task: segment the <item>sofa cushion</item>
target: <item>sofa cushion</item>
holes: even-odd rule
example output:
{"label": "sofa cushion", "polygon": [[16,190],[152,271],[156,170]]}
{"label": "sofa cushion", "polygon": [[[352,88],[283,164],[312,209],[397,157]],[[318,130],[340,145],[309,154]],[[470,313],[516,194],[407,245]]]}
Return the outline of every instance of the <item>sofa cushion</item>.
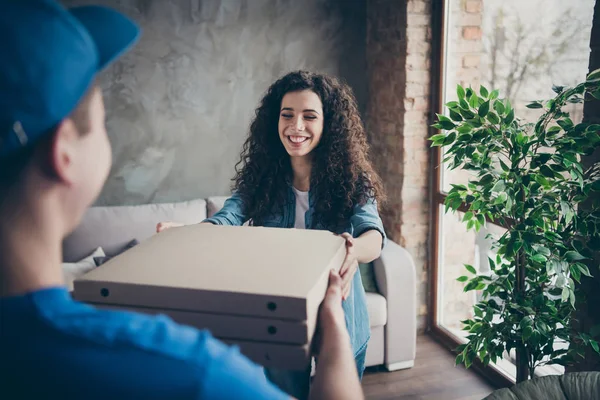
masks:
{"label": "sofa cushion", "polygon": [[367,308],[369,316],[370,322],[371,327],[382,326],[387,323],[387,302],[385,298],[381,295],[376,293],[366,293],[366,298]]}
{"label": "sofa cushion", "polygon": [[65,262],[74,262],[90,254],[98,247],[102,247],[107,256],[114,256],[123,250],[128,243],[135,239],[142,241],[155,234],[157,223],[163,221],[174,221],[186,224],[198,223],[206,218],[206,202],[203,198],[195,200],[175,203],[153,204],[130,206],[95,207],[88,209],[77,229],[63,241],[63,258]]}
{"label": "sofa cushion", "polygon": [[207,200],[207,217],[210,218],[216,213],[222,209],[226,200],[230,197],[227,196],[212,196],[214,197],[209,197]]}
{"label": "sofa cushion", "polygon": [[364,264],[366,263],[359,263],[359,269],[361,276],[361,278],[365,292],[379,293],[376,282],[372,263]]}

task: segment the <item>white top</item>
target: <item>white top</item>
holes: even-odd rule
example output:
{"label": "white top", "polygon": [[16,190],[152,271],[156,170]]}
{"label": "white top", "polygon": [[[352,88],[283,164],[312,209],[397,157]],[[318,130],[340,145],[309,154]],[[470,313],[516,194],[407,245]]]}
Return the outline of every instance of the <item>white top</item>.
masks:
{"label": "white top", "polygon": [[305,222],[305,215],[309,208],[309,192],[304,192],[293,188],[295,194],[296,200],[295,221],[294,228],[299,229],[306,229]]}

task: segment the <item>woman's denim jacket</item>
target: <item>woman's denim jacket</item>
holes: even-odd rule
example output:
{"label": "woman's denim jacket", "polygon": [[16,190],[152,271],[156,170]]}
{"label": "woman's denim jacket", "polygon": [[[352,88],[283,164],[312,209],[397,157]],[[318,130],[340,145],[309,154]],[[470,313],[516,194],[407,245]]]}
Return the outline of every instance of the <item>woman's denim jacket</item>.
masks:
{"label": "woman's denim jacket", "polygon": [[[353,278],[352,288],[349,296],[343,303],[346,325],[350,335],[353,351],[355,356],[364,351],[370,337],[370,326],[366,303],[365,293],[360,274],[357,270]],[[374,201],[370,201],[365,204],[356,206],[353,214],[345,226],[338,228],[337,234],[347,232],[357,238],[368,230],[378,230],[382,235],[384,244],[386,239],[381,219],[378,213],[377,206]],[[205,221],[218,225],[242,226],[248,219],[243,212],[244,208],[240,197],[235,194],[225,202],[223,208],[213,216]],[[294,192],[290,186],[287,203],[282,208],[283,212],[272,215],[261,224],[266,227],[293,228],[295,221],[295,210],[296,204]],[[309,209],[305,215],[305,226],[309,229],[324,229],[320,224],[313,225],[314,199],[309,192]]]}

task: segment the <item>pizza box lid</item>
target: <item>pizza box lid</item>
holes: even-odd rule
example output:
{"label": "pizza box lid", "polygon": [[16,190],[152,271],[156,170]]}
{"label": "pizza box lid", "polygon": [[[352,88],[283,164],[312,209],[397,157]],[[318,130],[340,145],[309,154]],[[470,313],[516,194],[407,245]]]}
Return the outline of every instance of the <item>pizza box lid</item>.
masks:
{"label": "pizza box lid", "polygon": [[74,298],[85,302],[145,307],[302,321],[314,325],[319,307],[327,288],[330,269],[339,270],[346,255],[345,239],[325,231],[255,227],[238,227],[198,224],[167,230],[153,236],[74,281]]}

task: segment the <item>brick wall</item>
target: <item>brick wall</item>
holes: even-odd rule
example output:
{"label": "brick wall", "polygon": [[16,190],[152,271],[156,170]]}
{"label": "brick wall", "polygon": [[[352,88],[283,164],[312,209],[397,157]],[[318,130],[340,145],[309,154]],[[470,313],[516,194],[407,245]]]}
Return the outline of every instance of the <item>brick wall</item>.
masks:
{"label": "brick wall", "polygon": [[[427,140],[429,133],[428,119],[430,110],[431,36],[431,0],[369,0],[367,4],[367,68],[369,91],[366,117],[367,127],[370,132],[376,166],[384,181],[389,200],[382,216],[390,238],[403,246],[412,254],[417,267],[419,328],[424,329],[427,310],[428,278],[429,274],[428,256],[430,176],[429,158],[430,150]],[[449,87],[455,87],[458,82],[478,87],[480,78],[479,72],[481,49],[482,0],[462,0],[453,20],[458,26],[449,29],[457,37],[450,37],[455,55],[448,63]],[[446,256],[446,262],[459,265],[466,263],[471,259],[462,260],[460,252],[449,252]],[[473,238],[449,235],[448,247],[461,246],[460,241],[469,240],[475,246]],[[450,273],[445,276],[449,287],[454,285],[455,273]],[[456,176],[452,178],[466,180],[467,176]],[[461,311],[467,311],[464,306],[456,306]],[[469,254],[467,258],[472,258],[475,254]]]}
{"label": "brick wall", "polygon": [[370,0],[367,7],[367,66],[369,86],[369,98],[366,118],[368,129],[372,136],[373,150],[375,162],[385,184],[389,200],[383,216],[387,231],[391,239],[405,247],[412,255],[417,266],[419,327],[423,329],[427,307],[427,261],[429,174],[428,122],[430,79],[431,1],[417,0],[400,1]]}

